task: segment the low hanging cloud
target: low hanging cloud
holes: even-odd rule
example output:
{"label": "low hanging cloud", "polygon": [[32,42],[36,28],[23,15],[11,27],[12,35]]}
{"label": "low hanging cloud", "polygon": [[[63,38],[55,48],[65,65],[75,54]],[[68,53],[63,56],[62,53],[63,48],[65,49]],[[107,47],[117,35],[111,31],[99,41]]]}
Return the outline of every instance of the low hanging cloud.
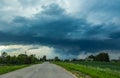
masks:
{"label": "low hanging cloud", "polygon": [[[8,49],[7,53],[12,56],[16,55],[16,56],[20,54],[25,54],[26,53],[28,55],[34,55],[38,58],[42,58],[43,56],[47,56],[48,59],[51,59],[55,57],[56,56],[60,56],[60,54],[55,53],[54,48],[45,46],[40,46],[36,45],[32,46],[34,45],[17,45],[16,44],[16,49],[17,48],[21,48],[19,50],[15,50],[11,48],[14,47],[15,48],[14,46],[15,46],[15,45],[9,45],[8,47],[10,48]],[[35,46],[38,48],[33,47]],[[0,47],[1,47],[1,46],[0,45]],[[3,48],[3,50],[4,50],[4,49]],[[6,50],[5,49],[5,51],[6,51]]]}

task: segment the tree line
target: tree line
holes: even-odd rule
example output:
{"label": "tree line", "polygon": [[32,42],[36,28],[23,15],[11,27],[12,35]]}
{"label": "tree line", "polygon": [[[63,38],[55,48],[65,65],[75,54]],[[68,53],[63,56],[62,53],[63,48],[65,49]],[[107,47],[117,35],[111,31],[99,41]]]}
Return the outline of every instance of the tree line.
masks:
{"label": "tree line", "polygon": [[62,60],[57,56],[52,59],[48,59],[46,58],[48,57],[44,56],[41,58],[36,58],[36,56],[32,54],[33,55],[21,54],[17,55],[19,56],[11,56],[6,53],[7,52],[3,52],[0,57],[0,64],[32,64],[40,62],[49,61],[86,61],[84,60],[91,61],[98,61],[109,62],[110,61],[108,53],[103,53],[105,52],[101,53],[100,53],[96,55],[91,55],[89,56],[85,59],[70,59],[72,60],[68,59]]}
{"label": "tree line", "polygon": [[[109,62],[110,61],[109,54],[104,52],[102,52],[96,55],[90,55],[84,59],[73,59],[70,61],[96,61],[105,62]],[[68,61],[70,60],[66,60],[64,61]]]}
{"label": "tree line", "polygon": [[22,64],[33,64],[41,62],[50,61],[61,61],[58,56],[54,57],[54,59],[47,59],[47,56],[44,55],[42,58],[36,58],[36,56],[32,54],[33,55],[27,55],[26,53],[24,54],[20,54],[17,56],[13,55],[15,56],[11,56],[9,55],[5,52],[3,52],[2,54],[1,52],[0,60],[0,64],[4,64],[2,65],[7,64],[11,64],[15,65]]}
{"label": "tree line", "polygon": [[89,59],[90,59],[94,61],[98,61],[109,62],[110,60],[108,53],[103,53],[105,52],[101,53],[100,53],[96,55],[91,55],[86,58]]}
{"label": "tree line", "polygon": [[5,52],[4,51],[1,55],[0,60],[0,64],[31,64],[36,63],[40,60],[36,58],[35,55],[29,55],[29,56],[26,54],[20,54],[17,56],[11,56],[9,55]]}
{"label": "tree line", "polygon": [[62,60],[57,56],[52,59],[47,59],[46,56],[43,56],[43,58],[41,58],[41,61],[67,61],[65,62],[72,61],[95,61],[108,62],[110,61],[109,54],[104,52],[102,52],[96,55],[90,55],[84,59],[75,59],[77,58],[70,59],[66,59]]}

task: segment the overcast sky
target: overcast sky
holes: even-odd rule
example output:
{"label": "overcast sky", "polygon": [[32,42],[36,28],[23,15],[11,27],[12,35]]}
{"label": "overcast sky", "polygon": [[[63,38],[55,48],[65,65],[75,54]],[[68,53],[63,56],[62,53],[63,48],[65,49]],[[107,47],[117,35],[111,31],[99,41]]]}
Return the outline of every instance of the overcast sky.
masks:
{"label": "overcast sky", "polygon": [[49,59],[55,56],[58,56],[62,58],[84,58],[89,55],[92,54],[96,54],[102,51],[104,52],[108,52],[109,53],[111,58],[118,58],[120,55],[120,0],[0,0],[0,52],[4,52],[3,51],[7,52],[12,55],[16,55],[25,52],[26,50],[28,54],[36,54],[37,57],[42,57],[43,55],[47,55]]}

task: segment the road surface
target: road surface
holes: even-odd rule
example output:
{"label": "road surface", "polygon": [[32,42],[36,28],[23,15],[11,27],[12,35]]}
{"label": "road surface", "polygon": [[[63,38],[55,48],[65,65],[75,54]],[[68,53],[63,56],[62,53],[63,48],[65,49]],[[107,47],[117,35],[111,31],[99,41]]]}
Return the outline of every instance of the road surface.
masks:
{"label": "road surface", "polygon": [[75,78],[73,75],[66,71],[62,68],[54,64],[48,63],[50,62],[44,62],[46,63],[34,65],[29,67],[14,71],[3,75],[0,75],[0,78]]}

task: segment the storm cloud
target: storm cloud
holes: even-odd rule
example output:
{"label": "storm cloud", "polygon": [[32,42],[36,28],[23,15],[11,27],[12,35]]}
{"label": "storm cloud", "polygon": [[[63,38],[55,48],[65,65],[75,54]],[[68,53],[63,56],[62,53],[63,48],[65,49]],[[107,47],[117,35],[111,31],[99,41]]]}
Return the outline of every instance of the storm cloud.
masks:
{"label": "storm cloud", "polygon": [[116,51],[117,53],[120,49],[120,44],[119,46],[120,40],[120,26],[119,28],[120,22],[120,17],[119,12],[120,12],[119,8],[120,8],[119,4],[119,0],[113,1],[115,0],[110,0],[108,3],[108,0],[101,1],[99,0],[98,1],[94,0],[90,1],[84,0],[78,1],[80,0],[74,0],[76,1],[70,0],[65,0],[67,1],[59,0],[53,0],[50,2],[47,0],[36,0],[38,1],[29,0],[23,1],[25,0],[12,0],[12,2],[10,2],[6,0],[1,0],[0,7],[2,8],[0,11],[1,12],[0,17],[1,15],[0,22],[0,44],[3,45],[11,45],[9,44],[18,45],[37,45],[41,45],[45,46],[54,47],[56,53],[65,54],[77,55],[84,51],[87,52],[93,52],[93,53],[105,50]]}

